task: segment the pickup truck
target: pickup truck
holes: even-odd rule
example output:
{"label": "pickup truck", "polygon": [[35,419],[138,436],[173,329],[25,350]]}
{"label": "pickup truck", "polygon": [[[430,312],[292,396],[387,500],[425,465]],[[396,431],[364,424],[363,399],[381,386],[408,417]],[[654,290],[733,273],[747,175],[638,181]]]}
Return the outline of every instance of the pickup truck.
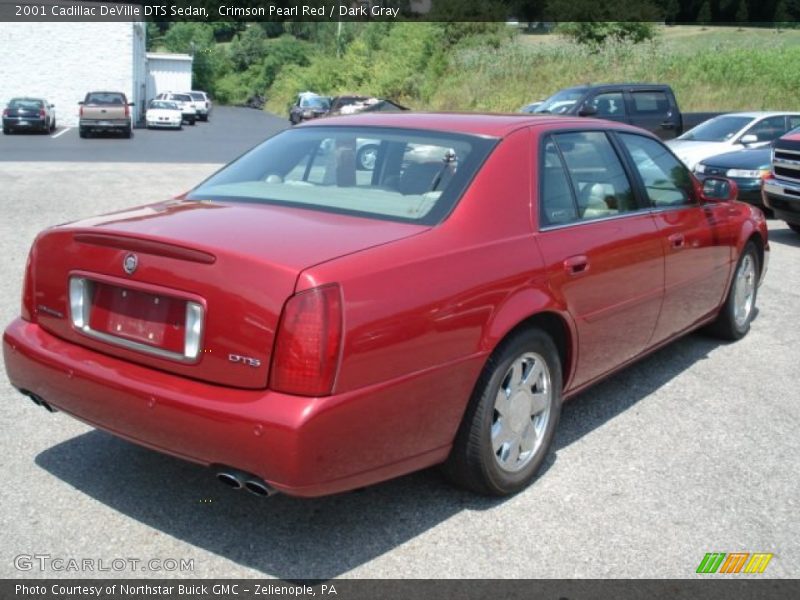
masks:
{"label": "pickup truck", "polygon": [[79,127],[79,134],[81,138],[86,138],[91,133],[103,131],[121,132],[126,139],[132,137],[132,119],[130,107],[135,104],[128,101],[124,93],[119,92],[100,91],[87,93],[84,101],[80,102]]}
{"label": "pickup truck", "polygon": [[776,140],[773,147],[771,172],[769,176],[763,180],[762,191],[762,199],[765,206],[773,211],[775,217],[785,221],[792,230],[800,235],[800,129],[797,129]]}
{"label": "pickup truck", "polygon": [[699,124],[722,113],[681,113],[673,92],[669,85],[661,84],[641,84],[620,83],[616,84],[586,85],[567,88],[559,91],[542,102],[532,111],[535,115],[544,113],[598,118],[630,124],[650,131],[662,139],[671,139]]}

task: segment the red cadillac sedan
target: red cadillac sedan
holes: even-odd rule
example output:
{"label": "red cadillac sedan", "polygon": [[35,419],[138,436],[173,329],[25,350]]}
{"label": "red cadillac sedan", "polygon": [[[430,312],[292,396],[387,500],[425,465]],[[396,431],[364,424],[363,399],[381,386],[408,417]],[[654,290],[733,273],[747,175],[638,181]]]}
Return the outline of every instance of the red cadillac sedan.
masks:
{"label": "red cadillac sedan", "polygon": [[[4,332],[4,358],[9,379],[26,397],[136,443],[212,467],[225,484],[264,495],[318,496],[353,489],[441,463],[449,479],[481,494],[514,493],[530,483],[550,449],[564,400],[676,338],[704,325],[727,340],[747,334],[769,257],[766,223],[760,210],[736,201],[735,183],[709,177],[702,186],[656,137],[619,123],[545,116],[395,113],[321,119],[277,134],[177,199],[47,229],[34,240],[26,268],[21,314]],[[369,145],[375,158],[368,166],[355,158]]]}

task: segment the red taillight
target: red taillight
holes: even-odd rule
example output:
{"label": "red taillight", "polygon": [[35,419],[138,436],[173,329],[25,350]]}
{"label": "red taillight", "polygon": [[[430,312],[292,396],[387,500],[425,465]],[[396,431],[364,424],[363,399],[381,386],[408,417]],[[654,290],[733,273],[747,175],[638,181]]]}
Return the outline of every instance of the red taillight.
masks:
{"label": "red taillight", "polygon": [[124,113],[125,117],[128,117],[130,114],[130,109],[129,105],[126,104],[124,108]]}
{"label": "red taillight", "polygon": [[6,107],[3,111],[3,116],[8,116],[9,113],[9,109],[7,108]]}
{"label": "red taillight", "polygon": [[34,251],[32,248],[27,259],[24,278],[21,307],[21,318],[34,323],[35,319],[33,274]]}
{"label": "red taillight", "polygon": [[43,119],[45,118],[45,111],[44,109],[40,109],[39,113],[39,117]]}
{"label": "red taillight", "polygon": [[338,285],[329,285],[296,294],[285,305],[275,345],[270,383],[271,388],[277,391],[306,396],[320,396],[331,394],[338,367],[341,343],[343,314],[340,289]]}
{"label": "red taillight", "polygon": [[79,116],[82,117],[84,116],[84,107],[85,106],[81,105],[79,111]]}

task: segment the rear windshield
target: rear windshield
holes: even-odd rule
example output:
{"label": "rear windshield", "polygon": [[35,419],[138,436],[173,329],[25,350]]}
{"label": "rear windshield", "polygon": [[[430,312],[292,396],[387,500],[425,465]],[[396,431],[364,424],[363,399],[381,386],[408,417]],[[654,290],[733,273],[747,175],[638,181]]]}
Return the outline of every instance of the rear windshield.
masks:
{"label": "rear windshield", "polygon": [[269,139],[214,175],[189,194],[188,199],[224,202],[246,202],[290,206],[390,220],[435,224],[447,216],[480,166],[496,143],[497,139],[457,134],[393,128],[326,126],[287,130]]}
{"label": "rear windshield", "polygon": [[681,140],[711,142],[723,142],[729,140],[738,132],[754,120],[752,117],[738,116],[719,116],[704,122],[677,138]]}
{"label": "rear windshield", "polygon": [[183,102],[191,102],[191,98],[192,97],[187,94],[173,94],[170,98],[171,100]]}
{"label": "rear windshield", "polygon": [[150,109],[162,109],[175,110],[179,110],[179,107],[173,102],[159,100],[155,100],[150,103]]}
{"label": "rear windshield", "polygon": [[125,95],[118,93],[97,92],[88,94],[84,103],[90,104],[105,105],[122,105],[126,103]]}
{"label": "rear windshield", "polygon": [[9,103],[9,108],[39,109],[43,107],[43,103],[41,100],[33,99],[18,98],[16,99],[12,99]]}
{"label": "rear windshield", "polygon": [[204,101],[205,97],[203,93],[196,93],[192,92],[194,93],[190,93],[191,98],[196,101]]}

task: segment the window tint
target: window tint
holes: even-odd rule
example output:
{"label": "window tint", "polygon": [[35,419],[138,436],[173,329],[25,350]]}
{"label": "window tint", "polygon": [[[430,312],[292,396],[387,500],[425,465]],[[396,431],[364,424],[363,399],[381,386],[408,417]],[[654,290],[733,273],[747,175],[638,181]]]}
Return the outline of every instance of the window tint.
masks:
{"label": "window tint", "polygon": [[628,134],[619,134],[620,138],[630,153],[636,168],[641,177],[649,199],[653,206],[660,207],[680,206],[694,203],[690,175],[688,169],[659,142],[643,136]]}
{"label": "window tint", "polygon": [[623,95],[621,92],[612,92],[608,93],[598,94],[588,103],[597,110],[597,117],[621,117],[625,115],[625,109]]}
{"label": "window tint", "polygon": [[105,105],[121,105],[126,103],[124,95],[117,93],[96,92],[88,94],[85,101],[86,104]]}
{"label": "window tint", "polygon": [[755,135],[758,142],[767,142],[777,138],[784,134],[787,130],[786,125],[786,118],[783,116],[776,116],[763,119],[744,132],[744,135]]}
{"label": "window tint", "polygon": [[631,186],[620,160],[604,132],[582,132],[558,134],[554,136],[555,143],[564,159],[575,196],[578,219],[585,220],[612,216],[637,209]]}
{"label": "window tint", "polygon": [[220,202],[249,202],[295,206],[317,210],[348,213],[377,218],[434,224],[446,216],[497,141],[466,135],[395,128],[332,126],[287,130],[273,137],[229,165],[191,192],[190,199]]}
{"label": "window tint", "polygon": [[800,127],[800,116],[789,116],[788,119],[788,129],[791,130],[796,129],[794,128]]}
{"label": "window tint", "polygon": [[669,109],[669,103],[666,94],[661,91],[641,91],[632,93],[633,104],[635,113],[654,113],[658,114],[663,113],[667,113]]}
{"label": "window tint", "polygon": [[577,210],[565,169],[557,148],[553,140],[549,140],[545,143],[544,152],[544,162],[542,176],[540,207],[540,221],[543,226],[563,224],[577,220]]}

